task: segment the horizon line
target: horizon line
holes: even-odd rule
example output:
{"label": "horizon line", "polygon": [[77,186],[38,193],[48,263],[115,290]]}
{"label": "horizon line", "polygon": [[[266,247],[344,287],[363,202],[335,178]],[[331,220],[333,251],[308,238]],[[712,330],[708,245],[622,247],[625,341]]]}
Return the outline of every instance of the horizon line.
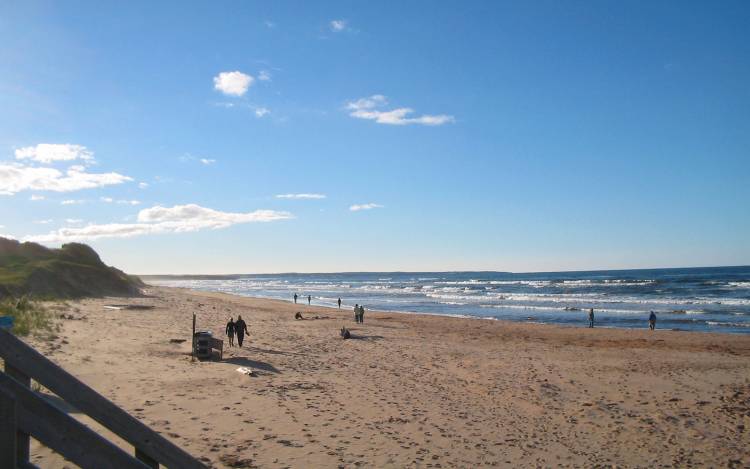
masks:
{"label": "horizon line", "polygon": [[462,273],[490,273],[513,274],[553,274],[576,273],[607,272],[619,272],[653,270],[686,270],[709,269],[750,268],[750,265],[721,265],[719,266],[664,267],[628,268],[602,269],[569,270],[553,271],[516,271],[490,270],[476,270],[414,271],[406,270],[384,271],[339,271],[317,272],[301,272],[297,271],[283,272],[241,273],[208,274],[194,273],[172,274],[130,274],[140,277],[230,277],[257,275],[317,275],[340,274],[414,274],[437,273],[447,273],[451,274]]}

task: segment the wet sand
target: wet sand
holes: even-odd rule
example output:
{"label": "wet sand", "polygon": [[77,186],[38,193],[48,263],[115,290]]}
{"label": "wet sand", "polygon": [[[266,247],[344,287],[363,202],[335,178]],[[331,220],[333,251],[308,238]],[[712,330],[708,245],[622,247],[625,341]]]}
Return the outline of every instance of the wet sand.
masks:
{"label": "wet sand", "polygon": [[[206,463],[215,467],[534,467],[563,466],[679,467],[702,466],[744,467],[750,466],[750,336],[662,331],[577,328],[408,314],[366,312],[364,324],[355,324],[351,311],[296,305],[286,302],[167,288],[150,288],[146,299],[87,299],[60,307],[62,330],[54,340],[29,339],[30,343],[60,365]],[[243,349],[225,346],[224,361],[191,361],[190,342],[192,314],[196,312],[199,329],[209,329],[220,339],[227,319],[241,314],[251,331]],[[32,461],[41,468],[71,465],[38,444],[32,445]],[[147,310],[110,310],[104,304],[126,303],[156,306]],[[342,341],[338,332],[345,325],[355,337]],[[293,320],[296,312],[328,319]],[[254,369],[254,377],[236,372],[240,366]],[[188,339],[184,344],[170,343],[170,339]]]}

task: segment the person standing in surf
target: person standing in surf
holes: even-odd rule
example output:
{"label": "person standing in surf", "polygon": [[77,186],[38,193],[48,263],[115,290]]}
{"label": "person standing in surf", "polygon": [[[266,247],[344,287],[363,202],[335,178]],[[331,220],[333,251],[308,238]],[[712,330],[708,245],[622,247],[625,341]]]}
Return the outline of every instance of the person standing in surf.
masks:
{"label": "person standing in surf", "polygon": [[340,297],[338,299],[338,308],[341,309],[341,307],[342,301]]}
{"label": "person standing in surf", "polygon": [[656,318],[654,311],[652,311],[650,312],[649,321],[649,327],[651,331],[655,330]]}
{"label": "person standing in surf", "polygon": [[589,322],[589,328],[594,328],[594,311],[592,307],[589,311],[589,316],[588,314]]}
{"label": "person standing in surf", "polygon": [[243,343],[245,333],[249,334],[246,324],[240,315],[235,323],[235,331],[237,335],[238,346],[241,348]]}
{"label": "person standing in surf", "polygon": [[311,295],[308,295],[307,300],[308,298],[308,305],[311,305]]}
{"label": "person standing in surf", "polygon": [[295,305],[297,303],[298,295],[295,293],[293,297]]}

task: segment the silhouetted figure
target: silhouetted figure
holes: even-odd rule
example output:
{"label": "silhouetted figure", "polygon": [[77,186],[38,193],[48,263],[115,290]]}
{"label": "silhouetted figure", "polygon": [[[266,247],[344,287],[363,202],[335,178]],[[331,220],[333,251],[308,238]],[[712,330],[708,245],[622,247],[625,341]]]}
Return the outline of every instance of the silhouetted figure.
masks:
{"label": "silhouetted figure", "polygon": [[295,293],[293,297],[294,298],[294,302],[295,304],[297,303],[298,295]]}
{"label": "silhouetted figure", "polygon": [[235,323],[231,317],[230,318],[230,319],[226,326],[225,332],[228,338],[230,347],[231,346],[235,346],[234,345]]}
{"label": "silhouetted figure", "polygon": [[342,328],[340,332],[341,337],[346,340],[347,338],[348,340],[351,336],[351,334],[349,330],[345,328]]}
{"label": "silhouetted figure", "polygon": [[364,321],[364,315],[365,311],[364,306],[360,306],[359,311],[359,323],[363,323]]}
{"label": "silhouetted figure", "polygon": [[308,300],[308,305],[312,304],[311,303],[311,297],[309,294],[307,298]]}
{"label": "silhouetted figure", "polygon": [[235,331],[237,335],[237,339],[239,347],[242,347],[244,336],[246,333],[249,335],[246,324],[242,319],[241,316],[238,316],[238,320],[235,323]]}
{"label": "silhouetted figure", "polygon": [[342,301],[340,297],[338,299],[338,308],[341,309],[341,307]]}
{"label": "silhouetted figure", "polygon": [[359,323],[359,305],[357,304],[355,304],[354,309],[354,315],[355,323]]}
{"label": "silhouetted figure", "polygon": [[593,328],[594,326],[594,311],[592,307],[589,312],[588,319],[589,317],[589,328]]}
{"label": "silhouetted figure", "polygon": [[650,330],[655,330],[656,320],[656,316],[654,312],[652,311],[650,312],[649,321],[649,326]]}

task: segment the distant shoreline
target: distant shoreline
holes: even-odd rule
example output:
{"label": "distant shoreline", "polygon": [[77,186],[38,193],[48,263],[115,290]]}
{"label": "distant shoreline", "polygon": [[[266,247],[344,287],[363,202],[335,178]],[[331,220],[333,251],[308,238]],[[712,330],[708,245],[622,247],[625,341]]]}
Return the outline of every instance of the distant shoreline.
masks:
{"label": "distant shoreline", "polygon": [[[430,317],[475,320],[481,320],[499,324],[526,324],[534,326],[555,327],[574,330],[579,329],[588,329],[586,318],[582,317],[580,325],[574,324],[563,324],[539,321],[535,319],[523,320],[502,319],[500,318],[446,313],[377,309],[367,309],[369,313],[411,315],[419,317]],[[313,304],[309,306],[300,298],[300,302],[296,304],[292,301],[278,298],[256,295],[245,295],[215,290],[194,289],[186,287],[147,284],[148,288],[171,289],[188,292],[195,294],[214,294],[227,296],[240,299],[247,299],[277,303],[286,307],[291,306],[309,307],[339,312],[348,311],[351,307],[347,305],[339,309],[335,305]],[[696,330],[673,328],[659,328],[657,323],[658,332],[687,333],[716,334],[723,336],[737,337],[748,336],[750,333],[706,330]],[[645,320],[643,327],[622,327],[597,324],[594,329],[625,331],[648,331],[648,326]]]}

